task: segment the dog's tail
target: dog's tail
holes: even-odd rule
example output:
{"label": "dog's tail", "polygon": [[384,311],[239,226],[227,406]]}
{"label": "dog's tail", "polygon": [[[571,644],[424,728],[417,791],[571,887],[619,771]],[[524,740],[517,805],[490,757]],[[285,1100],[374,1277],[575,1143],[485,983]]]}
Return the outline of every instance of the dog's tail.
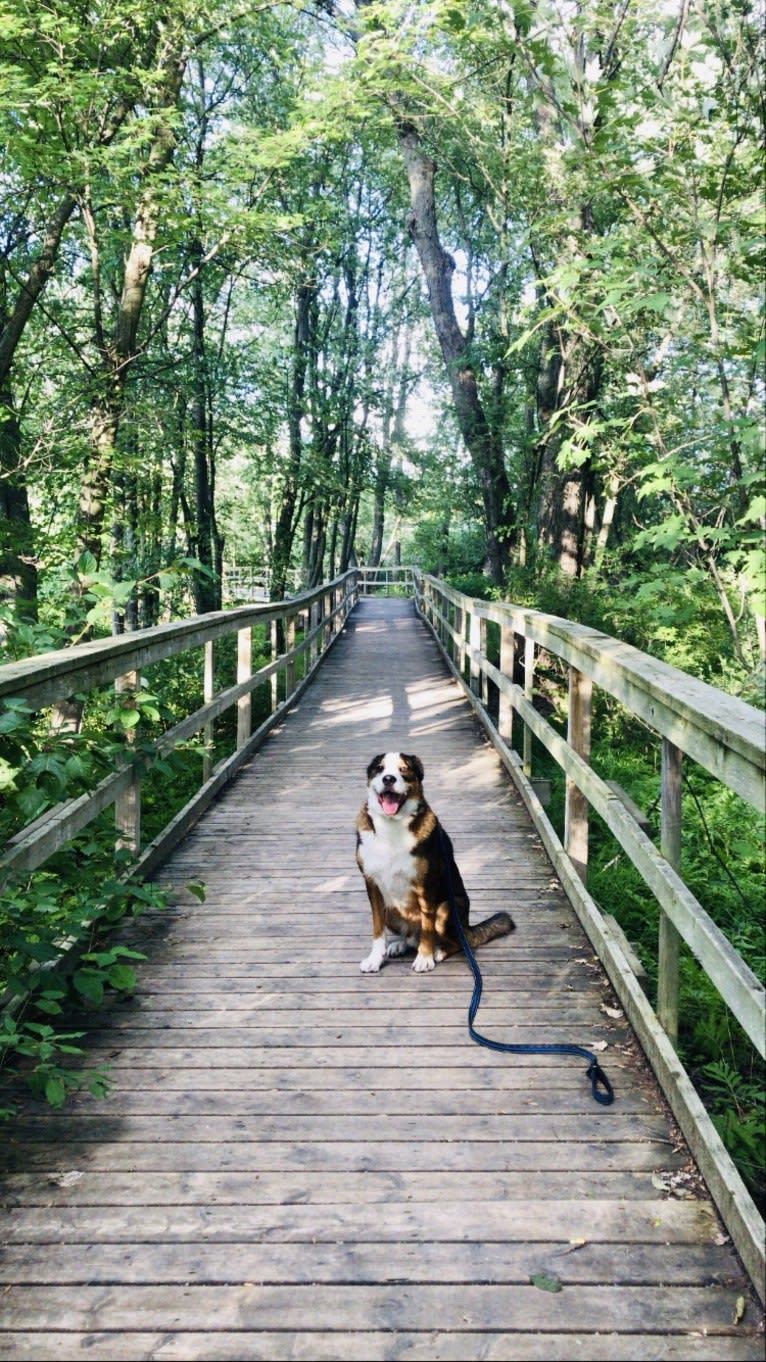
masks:
{"label": "dog's tail", "polygon": [[508,934],[515,929],[515,923],[507,912],[497,912],[480,922],[470,926],[465,929],[466,938],[471,948],[481,946],[494,939]]}

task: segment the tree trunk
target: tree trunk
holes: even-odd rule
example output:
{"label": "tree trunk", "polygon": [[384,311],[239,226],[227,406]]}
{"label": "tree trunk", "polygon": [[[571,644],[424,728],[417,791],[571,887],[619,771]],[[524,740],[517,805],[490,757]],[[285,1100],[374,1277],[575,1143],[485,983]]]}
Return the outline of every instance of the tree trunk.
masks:
{"label": "tree trunk", "polygon": [[0,600],[11,599],[21,618],[37,619],[37,567],[34,555],[34,538],[27,489],[20,456],[21,434],[8,381],[0,389]]}
{"label": "tree trunk", "polygon": [[455,264],[441,243],[438,232],[434,188],[436,165],[422,150],[417,130],[411,123],[404,122],[399,125],[399,139],[408,175],[411,200],[408,228],[416,246],[427,286],[431,313],[450,383],[459,428],[480,482],[487,536],[488,561],[493,580],[500,584],[510,563],[510,539],[513,526],[512,494],[501,451],[494,440],[480,395],[467,341],[456,319],[451,283]]}
{"label": "tree trunk", "polygon": [[596,400],[601,382],[601,367],[599,356],[587,352],[584,342],[576,337],[568,336],[560,326],[548,321],[543,334],[537,381],[537,413],[542,435],[538,450],[538,513],[537,518],[539,541],[566,576],[574,577],[583,573],[589,548],[586,518],[593,474],[590,460],[576,467],[559,467],[559,456],[565,439],[573,427],[565,414],[554,423],[553,418],[563,412],[587,409]]}
{"label": "tree trunk", "polygon": [[[209,446],[208,399],[205,347],[205,309],[201,275],[198,270],[192,285],[192,398],[190,406],[191,441],[193,455],[196,533],[196,555],[203,569],[193,573],[193,591],[197,613],[204,613],[220,608],[220,589],[216,587],[215,570],[216,542],[213,453]],[[202,256],[202,248],[200,242],[194,242],[191,259],[198,267]]]}
{"label": "tree trunk", "polygon": [[[99,335],[102,383],[93,405],[90,457],[83,478],[78,521],[80,547],[86,547],[100,563],[106,510],[111,493],[112,475],[129,371],[135,359],[139,325],[150,274],[160,219],[157,185],[171,163],[175,145],[175,137],[170,113],[177,107],[185,68],[183,33],[170,34],[161,62],[163,77],[157,96],[153,140],[141,175],[142,188],[133,220],[132,238],[125,263],[121,290],[111,337]],[[101,299],[96,298],[97,328],[100,324]]]}
{"label": "tree trunk", "polygon": [[315,291],[315,284],[311,281],[300,286],[295,296],[295,322],[288,408],[289,455],[276,517],[271,568],[271,599],[278,600],[285,599],[295,535],[303,505],[303,498],[300,494],[303,457],[302,421],[305,415],[305,389]]}

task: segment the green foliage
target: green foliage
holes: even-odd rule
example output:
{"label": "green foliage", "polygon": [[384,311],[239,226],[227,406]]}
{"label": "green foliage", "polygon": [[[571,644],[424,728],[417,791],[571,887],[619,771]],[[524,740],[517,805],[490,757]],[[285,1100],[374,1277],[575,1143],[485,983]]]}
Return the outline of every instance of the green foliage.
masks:
{"label": "green foliage", "polygon": [[[134,963],[144,959],[142,954],[122,944],[106,942],[109,934],[127,917],[164,907],[168,895],[155,886],[133,883],[115,870],[111,836],[91,830],[33,875],[8,879],[0,896],[0,994],[5,1006],[0,1024],[0,1082],[11,1093],[20,1081],[55,1106],[61,1106],[67,1094],[85,1086],[96,1095],[104,1094],[108,1081],[104,1071],[79,1070],[73,1062],[83,1052],[75,1043],[85,1033],[57,1029],[72,1006],[100,1007],[108,992],[131,992],[136,982]],[[117,862],[127,860],[125,853],[118,853]],[[6,1114],[12,1113],[12,1105],[5,1105]]]}
{"label": "green foliage", "polygon": [[[5,1012],[0,1020],[0,1056],[3,1077],[7,1085],[9,1074],[22,1073],[29,1089],[37,1097],[43,1097],[53,1108],[61,1108],[68,1094],[85,1087],[96,1097],[103,1097],[108,1091],[108,1078],[103,1070],[94,1069],[79,1071],[72,1067],[71,1060],[83,1054],[82,1048],[74,1043],[82,1038],[83,1032],[57,1032],[50,1024],[26,1020],[19,1021]],[[0,1106],[0,1118],[9,1118],[16,1114],[16,1108],[10,1104]]]}

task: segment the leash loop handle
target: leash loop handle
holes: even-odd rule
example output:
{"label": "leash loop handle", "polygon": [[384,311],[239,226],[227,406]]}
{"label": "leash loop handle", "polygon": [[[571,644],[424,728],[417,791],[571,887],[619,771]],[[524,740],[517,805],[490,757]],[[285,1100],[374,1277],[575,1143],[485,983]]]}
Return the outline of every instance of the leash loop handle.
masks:
{"label": "leash loop handle", "polygon": [[[611,1105],[614,1100],[614,1092],[611,1082],[594,1057],[589,1066],[587,1073],[591,1083],[592,1094],[595,1100],[603,1105]],[[599,1092],[599,1085],[604,1090]]]}

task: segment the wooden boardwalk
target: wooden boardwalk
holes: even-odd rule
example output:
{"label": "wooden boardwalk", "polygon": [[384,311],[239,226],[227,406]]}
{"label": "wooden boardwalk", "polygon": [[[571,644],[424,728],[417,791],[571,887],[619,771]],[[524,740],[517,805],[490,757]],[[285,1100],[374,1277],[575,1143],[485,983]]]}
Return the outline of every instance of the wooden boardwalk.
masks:
{"label": "wooden boardwalk", "polygon": [[[759,1308],[655,1085],[520,804],[408,601],[364,600],[302,702],[173,856],[161,878],[175,885],[204,878],[208,899],[202,907],[181,887],[170,912],[141,928],[148,953],[135,996],[98,1014],[87,1044],[90,1062],[110,1064],[115,1088],[106,1104],[81,1097],[60,1115],[31,1107],[21,1127],[6,1131],[0,1357],[138,1359],[760,1359]],[[375,752],[394,748],[417,752],[426,766],[425,792],[452,835],[477,918],[500,906],[511,909],[518,931],[479,953],[486,985],[478,1025],[500,1040],[606,1042],[602,1060],[618,1094],[613,1108],[594,1104],[581,1059],[502,1056],[473,1045],[465,1029],[472,979],[463,958],[453,957],[429,975],[414,975],[406,958],[364,977],[357,966],[370,945],[370,920],[364,886],[353,860],[353,822],[365,791],[364,768]]]}

